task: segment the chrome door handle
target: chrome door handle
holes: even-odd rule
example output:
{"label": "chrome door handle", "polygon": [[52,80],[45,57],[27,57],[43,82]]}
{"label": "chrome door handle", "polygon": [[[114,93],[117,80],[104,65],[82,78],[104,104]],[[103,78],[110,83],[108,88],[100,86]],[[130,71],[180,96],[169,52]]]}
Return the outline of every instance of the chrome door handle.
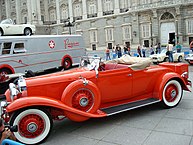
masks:
{"label": "chrome door handle", "polygon": [[132,74],[128,74],[128,76],[132,76]]}

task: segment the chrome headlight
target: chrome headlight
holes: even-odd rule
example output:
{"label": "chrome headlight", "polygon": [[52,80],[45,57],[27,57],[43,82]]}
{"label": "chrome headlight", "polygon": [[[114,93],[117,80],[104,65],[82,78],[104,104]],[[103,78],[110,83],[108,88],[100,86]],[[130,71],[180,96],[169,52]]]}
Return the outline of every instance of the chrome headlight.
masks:
{"label": "chrome headlight", "polygon": [[19,92],[25,91],[27,89],[26,86],[26,82],[24,78],[22,77],[24,76],[20,76],[18,82],[18,88]]}
{"label": "chrome headlight", "polygon": [[10,95],[12,102],[14,98],[14,96],[15,96],[20,92],[18,91],[15,84],[11,83],[9,85]]}

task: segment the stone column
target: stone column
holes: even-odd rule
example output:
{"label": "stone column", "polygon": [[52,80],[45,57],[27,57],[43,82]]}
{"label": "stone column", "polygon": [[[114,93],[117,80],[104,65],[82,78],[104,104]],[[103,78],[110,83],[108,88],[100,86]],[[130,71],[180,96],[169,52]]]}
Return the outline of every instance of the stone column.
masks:
{"label": "stone column", "polygon": [[56,12],[57,16],[56,14],[57,20],[57,24],[61,23],[60,22],[60,9],[59,0],[56,0]]}
{"label": "stone column", "polygon": [[115,7],[113,8],[115,8],[114,13],[115,14],[119,14],[120,11],[119,0],[114,0]]}
{"label": "stone column", "polygon": [[73,11],[72,0],[68,0],[68,7],[69,5],[68,9],[69,7],[69,12],[70,22],[74,21],[73,20]]}
{"label": "stone column", "polygon": [[33,18],[32,13],[33,15],[31,5],[31,0],[27,0],[27,8],[28,12],[27,10],[28,14],[28,23],[30,23],[31,25],[32,21],[32,16]]}
{"label": "stone column", "polygon": [[48,0],[44,0],[44,4],[45,16],[44,17],[45,21],[49,21],[49,17],[48,6]]}
{"label": "stone column", "polygon": [[139,40],[140,36],[139,25],[139,21],[138,14],[139,13],[135,12],[133,13],[132,14],[132,41],[133,39],[132,43],[137,45],[140,44]]}
{"label": "stone column", "polygon": [[17,0],[15,1],[16,3],[16,22],[17,24],[21,23],[21,18],[20,15],[21,17],[20,8],[20,3],[19,5],[20,1],[21,0]]}
{"label": "stone column", "polygon": [[40,4],[40,0],[36,0],[36,1],[33,0],[33,2],[36,2],[35,9],[36,7],[37,19],[37,23],[39,24],[43,24],[43,22],[41,20],[41,11]]}
{"label": "stone column", "polygon": [[159,25],[159,21],[157,15],[157,11],[156,10],[152,10],[153,14],[153,15],[149,17],[151,17],[152,29],[152,33],[153,41],[154,43],[152,44],[159,43],[160,42],[159,35],[159,29],[160,31]]}
{"label": "stone column", "polygon": [[10,0],[5,0],[6,12],[6,17],[9,18],[10,18]]}
{"label": "stone column", "polygon": [[83,14],[83,19],[87,19],[87,7],[86,0],[82,0],[82,4]]}
{"label": "stone column", "polygon": [[98,0],[98,7],[97,5],[98,9],[98,17],[102,17],[103,15],[103,7],[102,0]]}

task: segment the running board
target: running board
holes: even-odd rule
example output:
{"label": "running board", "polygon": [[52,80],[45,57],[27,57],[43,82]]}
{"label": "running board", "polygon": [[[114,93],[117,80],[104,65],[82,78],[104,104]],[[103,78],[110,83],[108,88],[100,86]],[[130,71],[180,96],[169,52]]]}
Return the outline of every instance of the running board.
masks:
{"label": "running board", "polygon": [[142,100],[138,101],[129,103],[127,104],[123,104],[121,105],[108,108],[100,109],[107,114],[107,116],[113,115],[119,113],[130,110],[141,107],[152,104],[160,102],[160,100],[153,98],[148,98],[150,99]]}

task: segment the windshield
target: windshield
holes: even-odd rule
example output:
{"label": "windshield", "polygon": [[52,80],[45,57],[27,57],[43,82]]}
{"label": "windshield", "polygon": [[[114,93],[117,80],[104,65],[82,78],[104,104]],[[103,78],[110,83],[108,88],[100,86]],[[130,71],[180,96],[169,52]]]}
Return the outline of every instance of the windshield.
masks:
{"label": "windshield", "polygon": [[161,54],[166,54],[167,49],[163,49],[161,52]]}
{"label": "windshield", "polygon": [[6,20],[2,20],[0,23],[1,24],[13,24],[13,21],[10,19],[4,19]]}
{"label": "windshield", "polygon": [[101,61],[101,58],[99,57],[85,56],[86,57],[82,57],[80,62],[80,66],[83,67],[85,67],[89,69],[89,70],[93,70],[98,69],[99,65]]}

